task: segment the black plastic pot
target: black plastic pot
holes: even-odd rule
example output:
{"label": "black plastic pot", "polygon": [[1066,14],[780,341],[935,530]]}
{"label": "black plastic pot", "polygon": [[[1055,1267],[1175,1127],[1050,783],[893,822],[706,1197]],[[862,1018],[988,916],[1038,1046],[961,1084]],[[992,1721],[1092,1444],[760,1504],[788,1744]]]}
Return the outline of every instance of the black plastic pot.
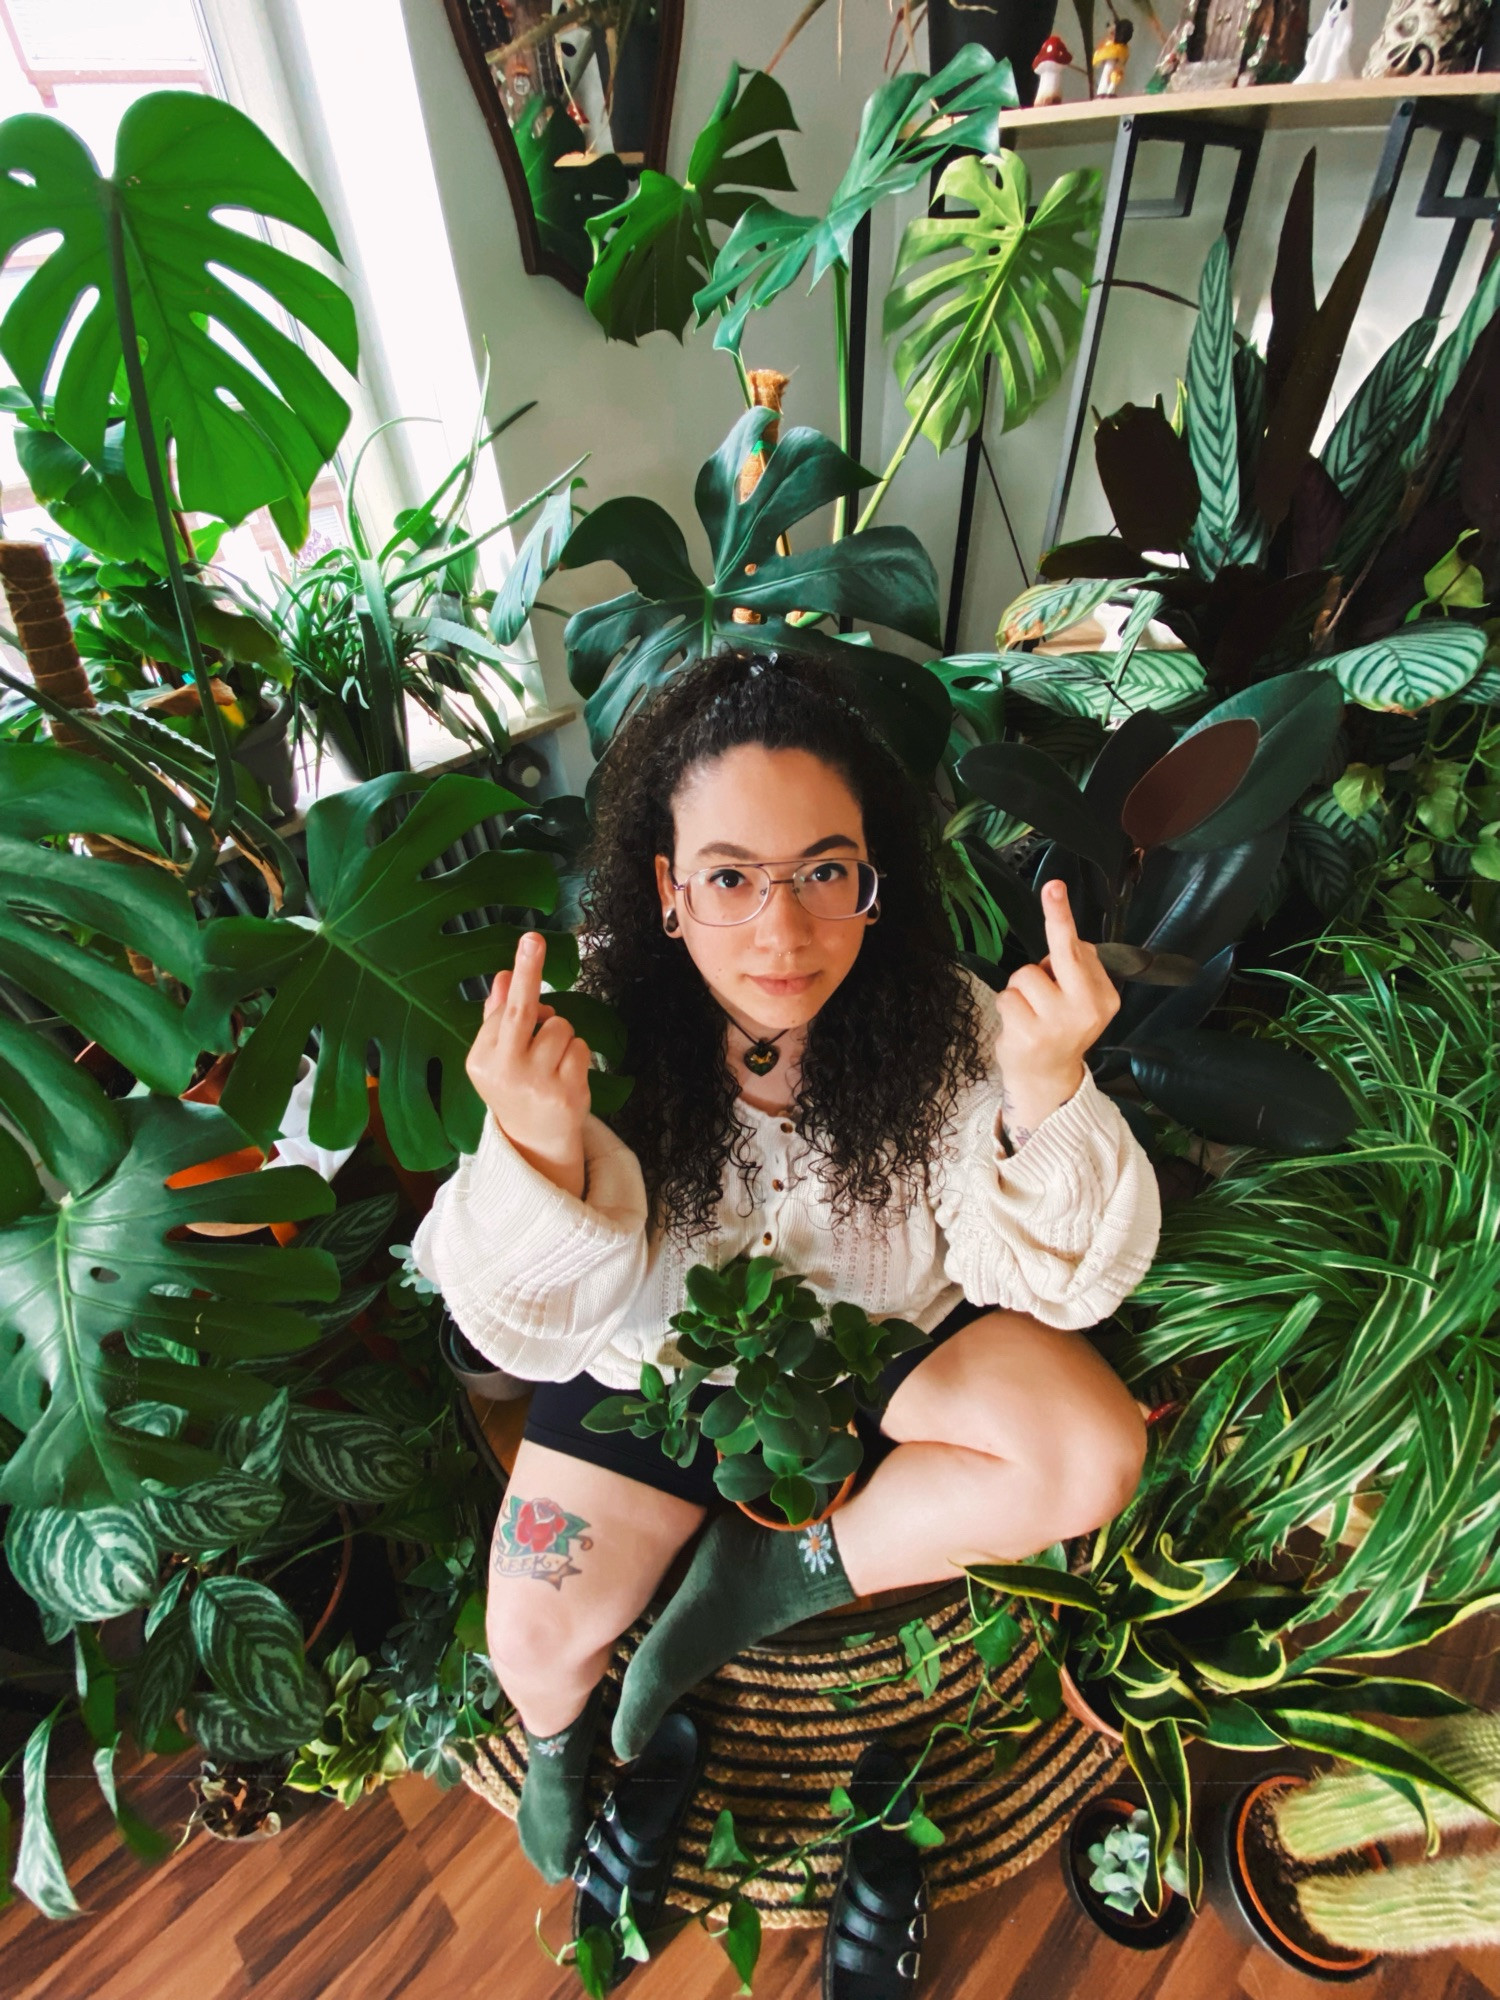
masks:
{"label": "black plastic pot", "polygon": [[449,1313],[445,1309],[438,1327],[438,1347],[443,1360],[455,1378],[466,1391],[488,1401],[512,1401],[529,1392],[534,1385],[531,1381],[520,1379],[497,1367],[469,1343]]}
{"label": "black plastic pot", "polygon": [[289,733],[292,716],[291,696],[283,695],[277,705],[245,731],[233,747],[232,756],[261,786],[270,804],[272,819],[289,817],[296,807],[296,780]]}
{"label": "black plastic pot", "polygon": [[966,45],[980,44],[998,59],[1010,59],[1020,103],[1029,107],[1037,92],[1038,78],[1031,64],[1052,30],[1057,0],[981,0],[978,6],[971,0],[957,9],[950,0],[929,0],[927,18],[930,69],[936,74]]}
{"label": "black plastic pot", "polygon": [[[1327,1941],[1302,1922],[1296,1905],[1295,1882],[1300,1871],[1266,1834],[1266,1804],[1275,1791],[1308,1782],[1307,1773],[1286,1767],[1264,1773],[1232,1795],[1216,1827],[1216,1875],[1229,1909],[1235,1912],[1251,1938],[1274,1956],[1315,1981],[1343,1984],[1366,1978],[1384,1962],[1379,1954],[1350,1952]],[[1385,1849],[1375,1845],[1360,1851],[1360,1865],[1386,1866]]]}
{"label": "black plastic pot", "polygon": [[1137,1803],[1119,1794],[1105,1794],[1088,1801],[1075,1816],[1059,1846],[1064,1876],[1073,1901],[1108,1938],[1130,1949],[1147,1952],[1162,1949],[1173,1941],[1187,1925],[1193,1913],[1186,1898],[1169,1889],[1161,1914],[1129,1917],[1110,1907],[1088,1884],[1093,1867],[1087,1850],[1116,1826],[1128,1823]]}

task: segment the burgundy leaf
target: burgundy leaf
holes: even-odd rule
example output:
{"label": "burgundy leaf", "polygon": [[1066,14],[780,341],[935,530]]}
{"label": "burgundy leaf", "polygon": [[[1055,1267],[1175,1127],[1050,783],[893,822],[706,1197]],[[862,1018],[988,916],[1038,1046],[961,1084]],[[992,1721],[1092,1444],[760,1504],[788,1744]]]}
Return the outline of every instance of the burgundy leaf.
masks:
{"label": "burgundy leaf", "polygon": [[1087,537],[1057,546],[1044,555],[1039,566],[1039,579],[1049,581],[1063,581],[1081,578],[1105,578],[1139,576],[1151,568],[1145,558],[1117,536],[1100,535]]}
{"label": "burgundy leaf", "polygon": [[1340,267],[1324,299],[1299,340],[1271,415],[1256,474],[1255,501],[1266,523],[1274,529],[1285,518],[1329,396],[1380,241],[1389,199],[1377,203],[1367,214],[1353,246]]}
{"label": "burgundy leaf", "polygon": [[1094,439],[1097,470],[1115,521],[1126,544],[1142,549],[1178,551],[1182,550],[1202,502],[1187,443],[1173,428],[1160,407],[1127,404],[1099,421]]}
{"label": "burgundy leaf", "polygon": [[1500,538],[1500,321],[1492,320],[1476,345],[1477,377],[1462,434],[1460,473],[1460,495],[1469,520],[1489,540]]}
{"label": "burgundy leaf", "polygon": [[1256,678],[1254,670],[1277,641],[1308,637],[1332,573],[1323,568],[1270,580],[1245,570],[1235,573],[1239,587],[1226,591],[1214,608],[1216,615],[1216,642],[1202,653],[1211,684],[1224,692],[1237,692]]}
{"label": "burgundy leaf", "polygon": [[1348,505],[1337,484],[1318,459],[1310,455],[1306,458],[1291,502],[1289,538],[1287,544],[1287,570],[1292,573],[1319,570],[1332,555],[1348,511]]}
{"label": "burgundy leaf", "polygon": [[1352,647],[1387,635],[1403,622],[1408,612],[1423,597],[1426,572],[1454,547],[1467,524],[1463,500],[1456,489],[1427,500],[1408,523],[1381,547],[1339,625],[1339,647]]}
{"label": "burgundy leaf", "polygon": [[1249,767],[1261,738],[1258,726],[1248,718],[1238,718],[1208,727],[1182,742],[1151,766],[1128,794],[1120,818],[1126,834],[1138,849],[1148,849],[1179,838],[1208,818],[1235,792]]}
{"label": "burgundy leaf", "polygon": [[1297,353],[1315,316],[1317,304],[1313,272],[1313,238],[1316,147],[1305,156],[1285,212],[1271,284],[1272,323],[1266,350],[1268,408],[1274,410]]}

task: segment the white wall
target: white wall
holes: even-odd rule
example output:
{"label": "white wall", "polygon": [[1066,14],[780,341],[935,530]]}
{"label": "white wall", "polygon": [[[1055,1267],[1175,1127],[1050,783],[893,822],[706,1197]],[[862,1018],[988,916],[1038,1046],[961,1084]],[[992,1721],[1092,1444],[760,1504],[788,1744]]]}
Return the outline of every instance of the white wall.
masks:
{"label": "white wall", "polygon": [[[438,0],[402,0],[417,83],[471,337],[487,339],[495,368],[492,408],[535,394],[541,406],[500,443],[501,478],[512,501],[588,450],[589,503],[619,492],[645,492],[672,511],[701,555],[690,501],[694,475],[743,407],[730,361],[712,350],[709,329],[677,342],[655,333],[635,348],[607,342],[581,302],[554,281],[525,275],[504,180]],[[835,65],[831,5],[778,68],[803,130],[785,141],[799,195],[779,198],[793,209],[823,203],[848,159],[864,98],[878,81],[889,20],[875,0],[848,0],[841,75]],[[1410,215],[1435,136],[1417,136],[1333,401],[1335,411],[1389,340],[1421,310],[1448,225]],[[732,58],[763,64],[796,10],[795,0],[752,9],[735,0],[689,0],[669,163],[678,176]],[[1100,411],[1173,393],[1192,325],[1190,312],[1139,293],[1114,294],[1091,400]],[[798,289],[751,323],[746,360],[792,372],[788,417],[836,432],[831,290],[827,282],[808,299]],[[1195,215],[1188,222],[1136,221],[1126,227],[1118,271],[1192,295],[1226,200],[1235,157],[1226,152],[1206,158]],[[1267,134],[1235,271],[1240,327],[1259,332],[1279,222],[1311,134]],[[1318,134],[1317,279],[1325,287],[1356,232],[1384,134],[1375,128]],[[989,445],[1024,558],[1034,564],[1061,439],[1064,399],[1061,393],[1026,427]],[[913,526],[930,550],[947,594],[963,453],[938,458],[919,441],[881,518]],[[864,462],[879,468],[903,431],[907,417],[879,341],[880,280],[890,272],[899,227],[921,204],[919,194],[876,213]],[[1018,565],[982,472],[960,646],[990,646],[1001,609],[1028,578]],[[1079,164],[1108,168],[1108,143],[1028,152],[1035,199],[1054,175]],[[1107,526],[1086,443],[1064,532],[1075,536]],[[618,573],[600,568],[557,578],[545,595],[572,609],[626,586]],[[1169,194],[1176,179],[1176,148],[1143,146],[1135,194]],[[535,620],[549,690],[568,699],[557,618]],[[1475,228],[1448,317],[1467,299],[1488,230]],[[566,743],[567,782],[580,785],[590,761],[577,728]],[[1379,25],[1379,0],[1362,0],[1360,53]]]}

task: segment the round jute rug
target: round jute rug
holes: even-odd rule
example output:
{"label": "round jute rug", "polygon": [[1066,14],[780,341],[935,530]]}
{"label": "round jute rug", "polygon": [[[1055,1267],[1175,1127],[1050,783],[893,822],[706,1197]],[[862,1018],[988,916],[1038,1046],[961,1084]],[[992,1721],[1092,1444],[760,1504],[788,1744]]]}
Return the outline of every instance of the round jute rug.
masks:
{"label": "round jute rug", "polygon": [[[860,1751],[875,1735],[886,1735],[915,1757],[936,1725],[946,1724],[922,1770],[926,1809],[945,1834],[944,1844],[927,1854],[927,1879],[934,1906],[976,1895],[1018,1872],[1057,1840],[1074,1805],[1112,1771],[1117,1752],[1066,1714],[1025,1739],[1012,1767],[997,1775],[992,1750],[963,1736],[961,1724],[979,1728],[1017,1691],[1037,1656],[1029,1642],[984,1693],[980,1662],[966,1643],[941,1656],[937,1689],[926,1699],[908,1679],[874,1688],[851,1712],[840,1708],[831,1691],[856,1680],[901,1672],[907,1660],[894,1626],[853,1645],[839,1643],[850,1624],[831,1620],[827,1641],[805,1638],[817,1625],[798,1627],[797,1644],[754,1649],[725,1667],[683,1702],[707,1735],[704,1781],[685,1821],[670,1902],[695,1915],[731,1889],[734,1877],[705,1868],[712,1825],[724,1807],[733,1811],[739,1843],[758,1857],[791,1849],[829,1830],[829,1790],[847,1781]],[[811,1887],[799,1865],[773,1866],[745,1891],[768,1927],[815,1926],[825,1921],[841,1861],[832,1844],[809,1857]],[[525,1739],[518,1723],[482,1742],[466,1781],[500,1811],[514,1818],[526,1767]],[[597,1809],[620,1767],[609,1749],[608,1728],[625,1665],[646,1629],[643,1624],[623,1636],[610,1665],[599,1741],[590,1775],[591,1805]],[[962,1584],[919,1607],[939,1642],[960,1629],[967,1614]]]}

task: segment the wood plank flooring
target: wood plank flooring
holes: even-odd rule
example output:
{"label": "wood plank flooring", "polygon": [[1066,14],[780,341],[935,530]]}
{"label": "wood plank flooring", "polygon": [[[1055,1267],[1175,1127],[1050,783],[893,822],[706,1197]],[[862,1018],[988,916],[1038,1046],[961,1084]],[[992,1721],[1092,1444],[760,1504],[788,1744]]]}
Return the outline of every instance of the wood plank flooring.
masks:
{"label": "wood plank flooring", "polygon": [[[79,1899],[90,1914],[66,1924],[45,1921],[22,1898],[0,1913],[0,2000],[458,2000],[573,2000],[580,1990],[570,1969],[551,1966],[532,1934],[537,1911],[554,1946],[567,1938],[571,1886],[544,1890],[518,1850],[513,1826],[463,1786],[445,1796],[422,1779],[404,1779],[348,1812],[330,1803],[271,1841],[230,1845],[199,1834],[152,1871],[120,1848],[80,1749],[73,1772],[54,1786],[54,1816]],[[1004,1888],[934,1915],[917,2000],[1306,2000],[1316,1988],[1247,1943],[1207,1905],[1175,1946],[1160,1954],[1135,1954],[1104,1941],[1067,1899],[1055,1848]],[[1500,1949],[1396,1964],[1354,1988],[1364,2000],[1500,2000]],[[729,2000],[739,1984],[717,1944],[692,1925],[629,1979],[633,2000]],[[1402,1662],[1495,1705],[1500,1623],[1476,1620],[1424,1659]],[[818,2000],[820,1932],[768,1932],[754,1988],[761,2000]],[[180,1830],[188,1809],[189,1756],[122,1769],[122,1794],[155,1824]]]}

